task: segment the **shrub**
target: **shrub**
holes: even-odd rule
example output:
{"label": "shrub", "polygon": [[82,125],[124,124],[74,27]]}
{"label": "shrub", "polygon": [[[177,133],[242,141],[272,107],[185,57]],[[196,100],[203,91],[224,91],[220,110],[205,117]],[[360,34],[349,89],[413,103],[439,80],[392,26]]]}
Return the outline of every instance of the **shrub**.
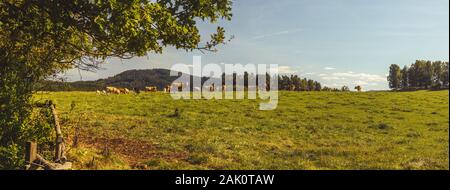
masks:
{"label": "shrub", "polygon": [[17,169],[23,166],[24,166],[24,164],[23,151],[21,147],[16,144],[11,144],[13,145],[5,146],[0,146],[0,170],[8,170]]}
{"label": "shrub", "polygon": [[24,151],[21,145],[28,141],[34,141],[39,145],[38,149],[40,154],[45,157],[49,157],[53,153],[54,145],[54,137],[55,139],[54,131],[53,116],[51,110],[47,108],[39,108],[41,107],[32,109],[29,118],[26,119],[23,125],[19,128],[20,130],[17,137],[15,141],[11,142],[7,145],[0,146],[0,169],[19,169],[23,164]]}

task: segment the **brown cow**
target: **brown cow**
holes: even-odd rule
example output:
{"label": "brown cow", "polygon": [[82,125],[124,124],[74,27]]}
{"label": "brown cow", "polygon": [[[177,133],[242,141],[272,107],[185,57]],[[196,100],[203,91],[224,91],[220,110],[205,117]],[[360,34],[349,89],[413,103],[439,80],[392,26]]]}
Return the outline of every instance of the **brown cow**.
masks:
{"label": "brown cow", "polygon": [[107,93],[116,94],[120,94],[121,92],[118,88],[114,87],[106,87],[106,89]]}
{"label": "brown cow", "polygon": [[126,88],[119,88],[120,93],[123,94],[128,94],[130,91]]}
{"label": "brown cow", "polygon": [[171,86],[166,86],[164,89],[165,94],[166,93],[170,93],[171,91]]}
{"label": "brown cow", "polygon": [[148,92],[157,92],[157,87],[155,86],[151,86],[149,87],[145,87],[145,91]]}

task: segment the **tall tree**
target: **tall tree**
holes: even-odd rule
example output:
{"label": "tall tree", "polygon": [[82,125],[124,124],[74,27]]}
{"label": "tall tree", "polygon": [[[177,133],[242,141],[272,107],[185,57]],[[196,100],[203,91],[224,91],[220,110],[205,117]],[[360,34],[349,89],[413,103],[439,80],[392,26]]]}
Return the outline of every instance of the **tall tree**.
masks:
{"label": "tall tree", "polygon": [[300,90],[300,85],[301,79],[297,76],[299,75],[293,75],[295,76],[291,76],[292,84],[297,92],[298,91]]}
{"label": "tall tree", "polygon": [[308,89],[308,83],[306,78],[303,78],[300,83],[300,87],[301,91],[307,91]]}
{"label": "tall tree", "polygon": [[426,61],[424,65],[423,72],[423,79],[422,77],[423,84],[423,88],[428,89],[432,86],[433,82],[433,66],[431,61]]}
{"label": "tall tree", "polygon": [[0,147],[21,141],[20,135],[30,111],[33,86],[36,82],[71,68],[89,70],[97,68],[99,63],[104,62],[107,58],[114,57],[126,59],[136,56],[143,56],[149,53],[162,53],[163,47],[170,46],[186,50],[216,51],[216,46],[225,42],[225,30],[219,26],[216,33],[211,34],[209,41],[201,41],[200,31],[197,26],[199,21],[208,21],[213,23],[221,19],[231,19],[232,0],[203,0],[199,1],[177,0],[157,0],[153,1],[141,0],[117,1],[89,0],[48,0],[44,1],[32,0],[5,0],[0,2],[0,127]]}
{"label": "tall tree", "polygon": [[443,84],[441,80],[442,79],[443,71],[443,66],[444,66],[442,61],[436,61],[432,63],[432,84],[433,88],[441,88]]}
{"label": "tall tree", "polygon": [[[266,86],[266,90],[269,90],[267,91],[271,90],[271,86],[272,76],[268,73],[266,73],[266,82],[265,80]],[[276,77],[278,76],[274,76],[272,77]]]}
{"label": "tall tree", "polygon": [[317,91],[321,91],[322,89],[321,83],[316,81],[315,82],[314,84],[315,88],[314,90]]}
{"label": "tall tree", "polygon": [[291,78],[285,75],[284,75],[279,79],[280,83],[279,81],[282,90],[290,90],[290,88],[292,84]]}
{"label": "tall tree", "polygon": [[405,65],[401,71],[401,88],[404,89],[408,89],[409,87],[409,71],[408,73],[409,68],[406,66]]}
{"label": "tall tree", "polygon": [[401,76],[400,67],[398,65],[394,64],[393,63],[390,67],[390,69],[388,77],[389,87],[392,89],[399,89],[400,87]]}
{"label": "tall tree", "polygon": [[308,91],[314,91],[315,87],[315,81],[310,79],[307,81]]}
{"label": "tall tree", "polygon": [[341,91],[343,92],[347,92],[351,90],[350,89],[349,87],[344,85],[344,86],[341,87]]}
{"label": "tall tree", "polygon": [[445,88],[449,88],[449,62],[445,62],[443,65],[443,69],[441,77],[442,84]]}
{"label": "tall tree", "polygon": [[415,70],[417,70],[417,67],[415,63],[414,63],[409,67],[408,72],[408,83],[410,88],[414,88],[418,87],[418,77],[417,73],[419,73]]}

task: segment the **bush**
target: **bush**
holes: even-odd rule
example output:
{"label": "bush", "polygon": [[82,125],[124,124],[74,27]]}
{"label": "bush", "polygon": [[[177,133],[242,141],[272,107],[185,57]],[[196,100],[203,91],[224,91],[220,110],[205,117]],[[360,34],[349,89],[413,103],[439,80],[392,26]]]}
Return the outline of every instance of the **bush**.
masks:
{"label": "bush", "polygon": [[23,132],[21,138],[23,142],[30,141],[34,141],[41,146],[45,146],[49,148],[54,145],[55,134],[54,129],[54,119],[51,110],[46,107],[44,108],[34,108],[32,113],[27,124],[23,129]]}
{"label": "bush", "polygon": [[13,145],[5,146],[0,146],[0,170],[7,170],[18,169],[24,166],[24,162],[23,151],[21,147],[16,144],[11,144]]}
{"label": "bush", "polygon": [[21,168],[24,164],[24,151],[22,147],[23,144],[28,141],[35,141],[38,145],[39,154],[45,157],[49,157],[53,153],[54,145],[54,137],[55,139],[54,131],[53,116],[51,110],[48,108],[39,108],[41,107],[32,109],[31,114],[27,120],[26,120],[24,125],[20,127],[19,135],[16,141],[7,145],[0,146],[0,169],[17,169]]}

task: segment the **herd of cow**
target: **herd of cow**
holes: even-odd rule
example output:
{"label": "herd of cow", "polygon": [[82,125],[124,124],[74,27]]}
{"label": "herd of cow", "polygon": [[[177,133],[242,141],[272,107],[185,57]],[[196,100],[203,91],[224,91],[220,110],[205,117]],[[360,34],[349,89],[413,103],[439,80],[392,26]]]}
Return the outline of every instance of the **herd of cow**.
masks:
{"label": "herd of cow", "polygon": [[[103,91],[97,90],[97,94],[99,95],[116,94],[128,94],[133,92],[138,94],[142,91],[138,89],[133,89],[132,91],[126,88],[110,87],[106,87],[106,90],[101,90]],[[145,87],[144,92],[158,92],[158,88],[155,86],[148,86],[150,87]],[[168,93],[170,93],[171,89],[171,87],[170,86],[166,86],[163,90],[163,92]]]}
{"label": "herd of cow", "polygon": [[[126,88],[110,87],[106,87],[106,90],[97,90],[97,94],[99,95],[116,94],[125,94],[134,93],[138,94],[142,91],[136,88],[132,90],[130,90]],[[179,91],[182,91],[182,89],[184,85],[180,83],[175,83],[175,84],[164,87],[162,92],[166,93],[170,93],[173,87]],[[145,87],[143,91],[146,92],[158,92],[158,88],[155,86],[147,86],[149,87]],[[220,87],[216,88],[215,84],[213,84],[204,88],[206,89],[204,90],[210,89],[208,90],[212,92],[217,91],[221,88]],[[222,91],[226,91],[227,88],[225,84],[221,87]],[[193,90],[196,91],[200,91],[202,90],[198,87],[194,87]]]}

